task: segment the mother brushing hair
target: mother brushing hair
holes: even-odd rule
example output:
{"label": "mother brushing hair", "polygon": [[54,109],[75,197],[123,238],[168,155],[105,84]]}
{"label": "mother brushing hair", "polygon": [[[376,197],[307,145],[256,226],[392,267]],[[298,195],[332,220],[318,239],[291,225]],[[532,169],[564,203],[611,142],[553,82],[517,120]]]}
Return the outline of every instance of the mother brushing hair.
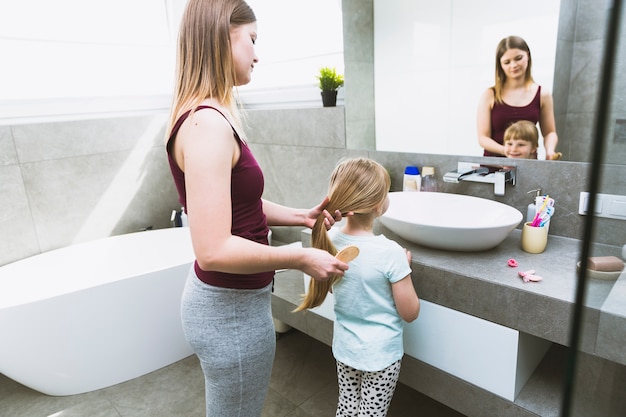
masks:
{"label": "mother brushing hair", "polygon": [[508,36],[500,41],[496,49],[495,70],[495,84],[487,89],[480,97],[477,114],[477,132],[479,144],[484,150],[484,156],[505,156],[503,143],[504,133],[508,126],[520,120],[527,120],[533,123],[538,123],[543,137],[543,142],[546,153],[546,160],[557,159],[561,156],[556,151],[558,140],[555,122],[552,95],[535,82],[531,74],[532,61],[530,50],[526,42],[519,36]]}

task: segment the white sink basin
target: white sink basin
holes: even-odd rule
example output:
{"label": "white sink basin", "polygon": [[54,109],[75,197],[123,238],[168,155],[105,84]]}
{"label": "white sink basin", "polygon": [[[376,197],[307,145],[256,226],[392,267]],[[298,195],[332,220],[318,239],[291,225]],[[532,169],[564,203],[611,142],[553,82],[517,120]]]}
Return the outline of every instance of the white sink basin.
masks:
{"label": "white sink basin", "polygon": [[380,219],[382,224],[400,237],[417,244],[440,249],[458,251],[480,251],[490,249],[501,243],[522,220],[523,216],[521,212],[513,207],[491,200],[466,195],[432,192],[390,192],[389,196],[390,202],[389,209]]}

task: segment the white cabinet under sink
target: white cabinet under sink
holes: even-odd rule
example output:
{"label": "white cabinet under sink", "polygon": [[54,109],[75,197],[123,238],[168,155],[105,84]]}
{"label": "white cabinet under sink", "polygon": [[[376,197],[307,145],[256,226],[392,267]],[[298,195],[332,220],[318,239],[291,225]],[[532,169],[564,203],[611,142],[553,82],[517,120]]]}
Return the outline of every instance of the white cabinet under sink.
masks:
{"label": "white cabinet under sink", "polygon": [[404,341],[405,353],[442,370],[507,399],[513,401],[530,377],[552,343],[543,339],[427,301],[421,299],[421,309],[419,318],[405,326]]}

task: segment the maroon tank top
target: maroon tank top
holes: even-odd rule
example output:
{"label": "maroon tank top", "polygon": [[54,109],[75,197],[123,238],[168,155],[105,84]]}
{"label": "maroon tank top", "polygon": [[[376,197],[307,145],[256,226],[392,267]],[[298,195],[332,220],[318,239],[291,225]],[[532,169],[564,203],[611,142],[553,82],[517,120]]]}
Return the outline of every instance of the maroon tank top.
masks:
{"label": "maroon tank top", "polygon": [[[263,244],[268,244],[268,229],[266,219],[263,210],[261,197],[264,189],[264,179],[262,171],[246,143],[240,139],[236,131],[232,126],[234,137],[241,147],[241,156],[231,172],[231,189],[232,215],[231,234]],[[255,289],[262,288],[270,284],[274,277],[274,271],[270,271],[252,274],[234,274],[216,271],[206,271],[201,269],[196,259],[194,268],[198,278],[207,284],[220,287],[243,289]],[[189,110],[179,118],[173,128],[166,146],[170,168],[178,193],[181,206],[186,207],[185,175],[175,161],[171,152],[172,145],[181,126],[189,115]],[[213,109],[225,117],[223,113],[213,107],[207,106],[199,106],[196,111],[203,109]]]}
{"label": "maroon tank top", "polygon": [[[509,105],[505,103],[495,103],[491,111],[491,136],[498,144],[503,144],[504,134],[506,130],[511,124],[520,120],[527,120],[536,124],[540,120],[541,102],[541,88],[539,85],[536,95],[528,105],[519,107]],[[484,150],[484,156],[497,156],[502,157],[502,155],[497,154]]]}

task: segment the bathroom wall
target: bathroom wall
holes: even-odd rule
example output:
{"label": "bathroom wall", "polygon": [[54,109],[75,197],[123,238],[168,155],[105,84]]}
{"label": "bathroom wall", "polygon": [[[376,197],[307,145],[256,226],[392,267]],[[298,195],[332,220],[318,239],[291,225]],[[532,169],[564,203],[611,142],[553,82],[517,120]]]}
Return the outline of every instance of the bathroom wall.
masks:
{"label": "bathroom wall", "polygon": [[174,186],[169,174],[163,142],[166,113],[132,117],[24,125],[0,126],[0,201],[2,206],[0,217],[0,265],[42,252],[97,238],[138,231],[148,227],[161,228],[169,226],[170,211],[178,206]]}
{"label": "bathroom wall", "polygon": [[[589,161],[593,139],[593,131],[599,96],[599,87],[604,51],[606,31],[608,25],[607,16],[613,2],[606,0],[561,0],[561,10],[555,68],[554,90],[553,91],[556,122],[559,134],[559,148],[567,160]],[[626,158],[626,135],[623,128],[626,117],[626,101],[620,93],[626,86],[626,74],[623,69],[626,55],[626,33],[623,29],[626,18],[626,9],[622,6],[621,29],[616,47],[616,68],[613,81],[610,111],[606,116],[608,121],[606,136],[604,162],[624,165]]]}
{"label": "bathroom wall", "polygon": [[[178,201],[165,156],[163,139],[166,114],[155,114],[134,117],[0,127],[0,200],[3,204],[0,219],[0,265],[42,252],[101,237],[138,231],[148,227],[160,228],[169,227],[171,210],[178,208]],[[266,186],[265,197],[285,205],[308,208],[318,203],[326,193],[329,176],[337,161],[344,157],[369,156],[383,163],[392,174],[392,190],[400,190],[403,170],[406,165],[435,166],[440,190],[454,193],[469,194],[500,201],[514,206],[524,213],[531,199],[526,191],[539,187],[556,199],[556,213],[551,224],[550,234],[578,239],[582,236],[585,217],[578,214],[579,191],[585,191],[589,164],[576,162],[517,161],[518,181],[515,187],[507,186],[505,197],[494,197],[492,185],[476,183],[448,184],[440,180],[444,172],[455,169],[459,158],[454,156],[400,153],[346,149],[344,107],[319,109],[255,110],[248,112],[248,127],[251,146],[264,171]],[[621,247],[626,231],[626,221],[598,218],[595,230],[595,242]],[[601,192],[626,195],[626,166],[606,164]],[[298,228],[274,228],[274,239],[287,242],[301,239]],[[463,157],[470,162],[484,161],[482,157]]]}

